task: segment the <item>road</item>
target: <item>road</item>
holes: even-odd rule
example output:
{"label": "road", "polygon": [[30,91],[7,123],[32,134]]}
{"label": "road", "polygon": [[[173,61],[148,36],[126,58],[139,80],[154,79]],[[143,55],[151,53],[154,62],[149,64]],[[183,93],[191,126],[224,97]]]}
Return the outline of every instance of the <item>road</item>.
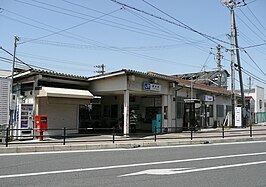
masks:
{"label": "road", "polygon": [[0,186],[95,186],[154,186],[195,186],[199,187],[213,186],[217,187],[222,186],[246,186],[259,187],[266,186],[266,142],[247,142],[243,143],[206,144],[196,145],[184,145],[168,147],[141,148],[125,149],[66,152],[28,153],[0,154]]}

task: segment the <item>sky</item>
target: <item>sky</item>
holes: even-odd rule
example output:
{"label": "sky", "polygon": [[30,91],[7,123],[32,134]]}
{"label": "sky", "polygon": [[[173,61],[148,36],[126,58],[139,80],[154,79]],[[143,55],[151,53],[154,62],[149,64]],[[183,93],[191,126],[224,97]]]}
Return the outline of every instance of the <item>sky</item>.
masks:
{"label": "sky", "polygon": [[[124,5],[116,3],[110,0],[0,0],[0,47],[13,54],[14,44],[14,35],[19,37],[16,50],[16,57],[35,68],[40,68],[70,74],[86,76],[95,76],[98,69],[94,66],[104,64],[106,72],[128,69],[144,72],[152,71],[170,75],[204,71],[217,70],[217,46],[221,44],[222,68],[231,73],[230,63],[231,59],[230,52],[230,10],[218,0],[116,0]],[[236,21],[240,51],[240,57],[243,73],[244,89],[248,88],[248,78],[252,75],[252,87],[258,85],[266,88],[266,10],[266,0],[245,0],[246,6],[241,0],[239,6],[235,8]],[[12,56],[0,49],[0,69],[11,70],[12,66]],[[238,74],[236,71],[236,88],[238,88],[239,82]]]}

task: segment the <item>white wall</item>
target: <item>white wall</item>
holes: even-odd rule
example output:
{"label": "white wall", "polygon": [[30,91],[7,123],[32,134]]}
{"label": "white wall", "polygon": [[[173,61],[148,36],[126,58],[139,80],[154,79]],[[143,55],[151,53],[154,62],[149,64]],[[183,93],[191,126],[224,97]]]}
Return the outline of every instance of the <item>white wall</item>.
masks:
{"label": "white wall", "polygon": [[10,80],[8,79],[4,79],[0,78],[0,124],[8,124],[9,120],[9,103],[10,87]]}
{"label": "white wall", "polygon": [[[48,128],[53,128],[58,129],[66,127],[67,128],[78,128],[79,120],[79,105],[77,104],[64,104],[69,102],[66,101],[69,99],[64,99],[66,102],[64,103],[51,103],[47,97],[40,97],[42,98],[38,98],[38,115],[47,115],[48,117]],[[61,130],[57,131],[52,131],[52,130],[48,132],[49,135],[53,135],[57,134],[61,135],[62,131]]]}
{"label": "white wall", "polygon": [[255,112],[265,112],[264,107],[264,88],[262,87],[256,86],[255,91],[256,95],[255,104]]}
{"label": "white wall", "polygon": [[[245,93],[245,95],[249,96],[253,96],[252,97],[255,101],[255,113],[260,112],[264,112],[266,111],[264,107],[263,106],[264,101],[265,103],[264,94],[264,88],[262,87],[256,86],[255,89],[252,89],[252,92]],[[260,99],[262,103],[262,107],[260,109]]]}

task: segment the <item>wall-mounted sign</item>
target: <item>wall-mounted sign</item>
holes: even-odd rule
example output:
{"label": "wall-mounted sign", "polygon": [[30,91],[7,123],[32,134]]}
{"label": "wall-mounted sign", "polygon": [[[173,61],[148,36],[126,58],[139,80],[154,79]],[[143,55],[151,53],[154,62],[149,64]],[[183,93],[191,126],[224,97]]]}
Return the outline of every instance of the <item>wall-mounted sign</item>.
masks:
{"label": "wall-mounted sign", "polygon": [[161,91],[161,85],[157,84],[155,84],[144,82],[143,87],[144,90],[156,91],[160,92],[158,91]]}
{"label": "wall-mounted sign", "polygon": [[242,123],[242,111],[241,107],[235,107],[235,126],[237,127],[241,127]]}
{"label": "wall-mounted sign", "polygon": [[206,102],[213,102],[214,100],[214,96],[204,95],[203,100]]}

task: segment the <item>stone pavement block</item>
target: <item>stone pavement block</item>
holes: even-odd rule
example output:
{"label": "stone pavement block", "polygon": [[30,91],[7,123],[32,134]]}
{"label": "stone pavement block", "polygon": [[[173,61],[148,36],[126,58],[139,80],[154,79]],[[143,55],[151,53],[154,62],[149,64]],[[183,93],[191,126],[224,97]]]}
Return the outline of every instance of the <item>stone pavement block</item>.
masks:
{"label": "stone pavement block", "polygon": [[17,148],[15,147],[0,147],[0,153],[16,153],[17,152]]}
{"label": "stone pavement block", "polygon": [[54,151],[53,147],[51,144],[50,146],[48,145],[44,146],[36,146],[35,149],[36,152],[43,152]]}
{"label": "stone pavement block", "polygon": [[36,152],[36,147],[34,146],[23,146],[21,147],[16,147],[17,151],[15,152],[19,153],[32,152]]}
{"label": "stone pavement block", "polygon": [[71,150],[71,146],[69,145],[54,145],[53,148],[54,151],[70,151]]}
{"label": "stone pavement block", "polygon": [[70,150],[86,150],[87,149],[87,145],[85,144],[71,144],[70,146]]}

